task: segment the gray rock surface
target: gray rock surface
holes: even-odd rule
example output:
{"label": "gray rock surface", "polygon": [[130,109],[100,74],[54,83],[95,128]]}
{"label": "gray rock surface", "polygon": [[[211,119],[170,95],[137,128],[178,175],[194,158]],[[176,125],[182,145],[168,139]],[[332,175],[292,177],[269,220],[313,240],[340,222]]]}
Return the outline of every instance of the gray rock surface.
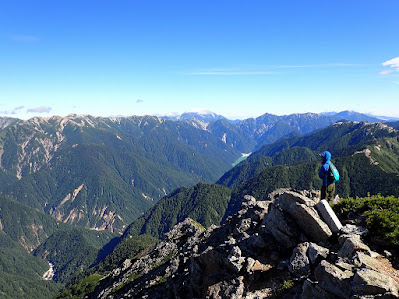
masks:
{"label": "gray rock surface", "polygon": [[365,295],[375,295],[382,294],[398,297],[398,286],[392,278],[386,275],[370,269],[364,268],[360,268],[356,273],[353,278],[352,287],[353,291],[364,296]]}
{"label": "gray rock surface", "polygon": [[313,206],[317,203],[316,191],[297,191],[290,189],[279,189],[269,195],[270,201],[257,201],[251,196],[246,196],[243,200],[241,208],[234,216],[229,217],[221,227],[212,226],[205,231],[193,220],[187,219],[177,225],[157,244],[143,256],[136,260],[128,260],[101,280],[94,292],[85,298],[194,298],[263,298],[277,296],[284,298],[398,298],[398,281],[399,273],[393,267],[386,271],[386,260],[371,251],[361,238],[362,228],[346,226],[340,232],[338,238],[329,238],[332,234]]}
{"label": "gray rock surface", "polygon": [[341,270],[337,267],[333,265],[325,260],[322,260],[318,267],[315,270],[315,277],[316,277],[320,287],[325,290],[334,295],[338,298],[349,298],[351,294],[351,289],[350,280],[352,273],[348,273]]}
{"label": "gray rock surface", "polygon": [[288,268],[291,273],[298,277],[304,276],[308,274],[310,270],[310,262],[308,257],[307,256],[307,252],[309,247],[309,243],[305,242],[307,243],[302,243],[297,246],[294,250],[292,255],[290,261]]}
{"label": "gray rock surface", "polygon": [[327,258],[327,257],[329,253],[329,249],[323,247],[311,242],[309,245],[307,253],[307,255],[309,258],[311,264],[314,265],[318,264],[321,260]]}

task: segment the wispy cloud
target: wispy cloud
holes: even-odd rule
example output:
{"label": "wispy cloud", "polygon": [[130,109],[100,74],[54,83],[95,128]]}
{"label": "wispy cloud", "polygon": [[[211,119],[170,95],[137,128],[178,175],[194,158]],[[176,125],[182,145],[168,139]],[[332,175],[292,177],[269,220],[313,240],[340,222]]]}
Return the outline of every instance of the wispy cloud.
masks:
{"label": "wispy cloud", "polygon": [[328,63],[326,64],[319,64],[291,65],[281,65],[269,66],[272,68],[321,68],[340,67],[364,67],[369,65],[364,64],[360,64],[342,63]]}
{"label": "wispy cloud", "polygon": [[18,113],[18,111],[25,108],[24,106],[19,106],[12,109],[13,110],[0,111],[0,114],[5,115],[14,115]]}
{"label": "wispy cloud", "polygon": [[378,74],[385,75],[389,74],[395,71],[393,70],[384,70],[382,71]]}
{"label": "wispy cloud", "polygon": [[15,114],[20,110],[24,109],[26,107],[24,106],[17,106],[19,107],[15,107],[13,110],[13,114]]}
{"label": "wispy cloud", "polygon": [[388,67],[391,69],[387,69],[380,72],[381,75],[386,75],[395,72],[399,72],[399,57],[398,57],[391,59],[382,63],[383,66]]}
{"label": "wispy cloud", "polygon": [[27,112],[28,113],[47,113],[51,112],[52,108],[47,106],[48,107],[44,106],[39,106],[41,107],[32,108],[28,109]]}
{"label": "wispy cloud", "polygon": [[12,41],[24,43],[31,43],[36,42],[40,40],[37,36],[31,35],[11,35],[10,38]]}
{"label": "wispy cloud", "polygon": [[143,103],[145,101],[141,99],[137,99],[136,102],[137,103]]}
{"label": "wispy cloud", "polygon": [[269,75],[274,74],[274,72],[264,71],[206,71],[202,72],[196,72],[188,73],[191,75]]}
{"label": "wispy cloud", "polygon": [[185,74],[192,75],[269,75],[278,74],[280,69],[292,69],[309,68],[307,69],[316,68],[333,68],[362,67],[369,66],[364,64],[338,63],[329,63],[325,64],[313,64],[283,65],[277,65],[249,66],[246,68],[225,68],[227,69],[220,68],[216,68],[198,71],[189,72]]}

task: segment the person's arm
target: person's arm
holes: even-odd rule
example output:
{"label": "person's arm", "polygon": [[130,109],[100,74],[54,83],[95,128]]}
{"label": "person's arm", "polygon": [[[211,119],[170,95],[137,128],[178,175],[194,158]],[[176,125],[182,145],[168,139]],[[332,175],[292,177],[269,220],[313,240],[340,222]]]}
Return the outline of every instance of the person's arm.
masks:
{"label": "person's arm", "polygon": [[326,173],[325,165],[322,165],[319,171],[319,175],[320,179],[323,179]]}

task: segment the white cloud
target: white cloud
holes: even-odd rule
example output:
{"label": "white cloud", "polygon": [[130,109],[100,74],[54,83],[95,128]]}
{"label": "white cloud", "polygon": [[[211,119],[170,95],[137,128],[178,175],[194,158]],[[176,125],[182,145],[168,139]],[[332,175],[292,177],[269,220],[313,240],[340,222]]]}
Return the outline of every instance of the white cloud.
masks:
{"label": "white cloud", "polygon": [[196,113],[202,115],[212,114],[213,112],[207,109],[199,108],[196,108],[189,110],[184,113]]}
{"label": "white cloud", "polygon": [[390,60],[383,62],[382,65],[386,67],[393,68],[393,71],[392,69],[386,70],[381,71],[380,74],[385,75],[394,72],[399,72],[399,57],[397,57]]}
{"label": "white cloud", "polygon": [[51,107],[41,106],[40,107],[32,108],[27,110],[27,113],[49,113],[52,109]]}
{"label": "white cloud", "polygon": [[141,99],[137,99],[136,102],[137,103],[143,103],[145,101]]}
{"label": "white cloud", "polygon": [[394,58],[383,63],[381,64],[384,66],[388,66],[396,68],[399,68],[399,57],[395,57],[397,58]]}

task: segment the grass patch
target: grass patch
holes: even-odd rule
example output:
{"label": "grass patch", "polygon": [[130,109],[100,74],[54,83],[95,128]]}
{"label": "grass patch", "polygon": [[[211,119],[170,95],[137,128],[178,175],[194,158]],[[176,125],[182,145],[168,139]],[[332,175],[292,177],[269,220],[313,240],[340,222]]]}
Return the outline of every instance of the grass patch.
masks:
{"label": "grass patch", "polygon": [[294,281],[292,280],[284,280],[279,286],[278,288],[274,290],[274,294],[276,297],[280,297],[284,294],[290,290],[294,287]]}
{"label": "grass patch", "polygon": [[60,299],[63,298],[68,298],[79,299],[84,297],[85,295],[90,293],[94,291],[95,287],[98,285],[99,281],[103,276],[102,276],[98,274],[93,274],[83,279],[78,283],[74,285],[69,288],[65,289],[59,294],[54,298]]}
{"label": "grass patch", "polygon": [[112,294],[116,294],[117,293],[130,283],[140,277],[141,275],[134,273],[132,273],[126,282],[123,283],[118,286],[112,290]]}
{"label": "grass patch", "polygon": [[389,247],[397,247],[399,244],[399,198],[391,196],[385,197],[379,195],[361,198],[350,198],[344,199],[333,207],[334,211],[339,215],[343,217],[348,217],[352,212],[352,214],[364,217],[367,229],[369,230],[368,237],[371,240],[375,239],[382,240],[386,243],[385,245]]}
{"label": "grass patch", "polygon": [[197,227],[203,231],[206,231],[205,227],[203,226],[198,222],[192,219],[190,219],[192,223],[193,224]]}

